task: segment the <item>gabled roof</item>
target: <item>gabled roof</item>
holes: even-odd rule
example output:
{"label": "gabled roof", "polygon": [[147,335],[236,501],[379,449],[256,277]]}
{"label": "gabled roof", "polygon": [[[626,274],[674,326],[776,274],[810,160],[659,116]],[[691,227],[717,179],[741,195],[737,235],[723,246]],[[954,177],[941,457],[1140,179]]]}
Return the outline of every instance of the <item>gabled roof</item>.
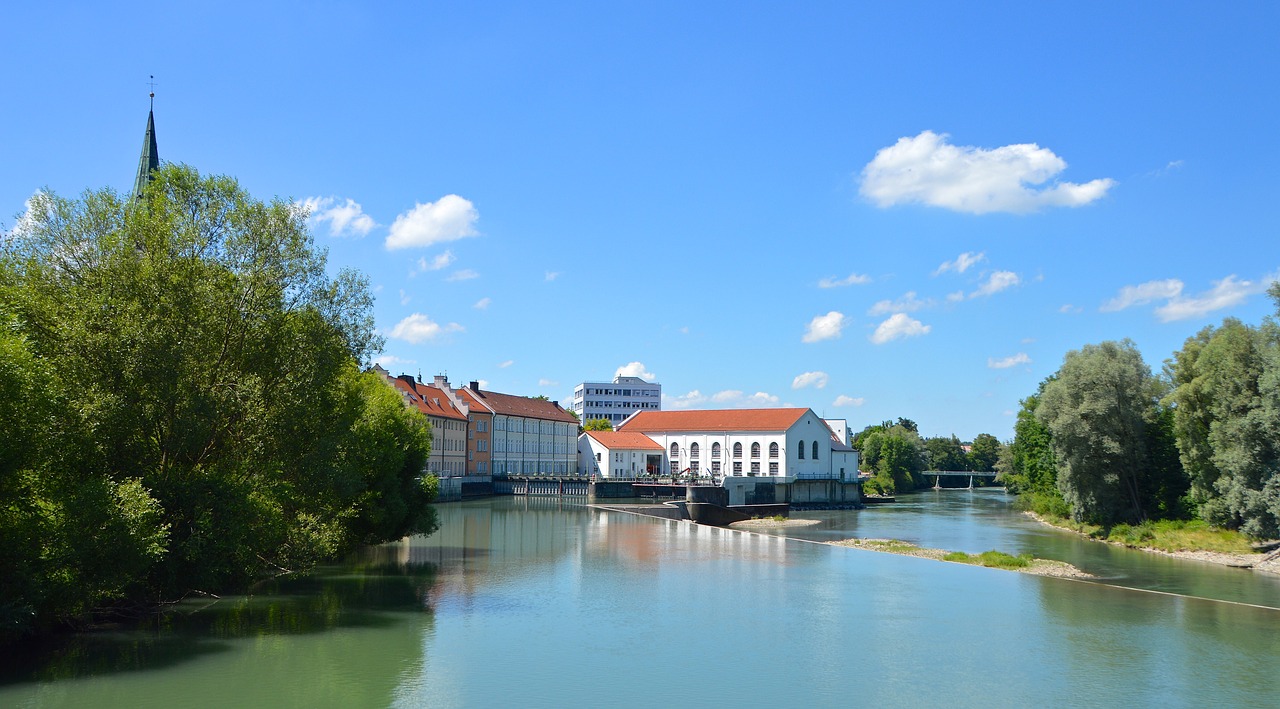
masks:
{"label": "gabled roof", "polygon": [[598,442],[606,448],[613,450],[652,450],[663,451],[662,446],[643,433],[633,432],[599,431],[586,431],[584,435],[588,436]]}
{"label": "gabled roof", "polygon": [[548,400],[477,390],[468,387],[456,390],[466,396],[469,402],[474,401],[495,414],[578,424],[578,420],[555,402]]}
{"label": "gabled roof", "polygon": [[411,404],[415,406],[420,412],[429,416],[465,421],[468,418],[452,405],[447,396],[443,391],[435,387],[416,382],[412,383],[402,378],[394,378],[390,381],[398,390],[406,394]]}
{"label": "gabled roof", "polygon": [[797,422],[810,409],[804,408],[775,408],[771,409],[745,409],[666,411],[641,411],[622,423],[618,429],[630,432],[656,432],[679,431],[689,432],[718,431],[785,431]]}

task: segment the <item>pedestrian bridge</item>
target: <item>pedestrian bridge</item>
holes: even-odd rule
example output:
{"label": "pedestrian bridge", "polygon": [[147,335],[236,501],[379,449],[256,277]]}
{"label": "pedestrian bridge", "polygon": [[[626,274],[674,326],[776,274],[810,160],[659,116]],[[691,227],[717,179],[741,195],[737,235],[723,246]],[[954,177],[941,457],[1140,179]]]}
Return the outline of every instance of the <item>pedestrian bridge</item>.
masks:
{"label": "pedestrian bridge", "polygon": [[932,489],[942,489],[940,485],[940,481],[942,477],[968,477],[968,489],[973,489],[973,481],[974,477],[995,479],[997,472],[963,471],[934,471],[924,471],[920,474],[927,476],[935,476],[935,483]]}

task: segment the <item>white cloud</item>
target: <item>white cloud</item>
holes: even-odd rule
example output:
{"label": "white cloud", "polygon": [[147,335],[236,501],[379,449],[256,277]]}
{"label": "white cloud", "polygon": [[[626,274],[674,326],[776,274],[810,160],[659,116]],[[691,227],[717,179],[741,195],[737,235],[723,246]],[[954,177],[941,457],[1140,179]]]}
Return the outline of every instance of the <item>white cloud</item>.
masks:
{"label": "white cloud", "polygon": [[765,408],[776,407],[780,405],[780,397],[763,392],[758,392],[748,395],[740,390],[724,390],[709,396],[705,395],[698,390],[693,390],[686,394],[678,396],[663,395],[663,408],[670,410],[678,410],[705,407],[712,404],[714,408]]}
{"label": "white cloud", "polygon": [[411,298],[404,289],[399,289],[399,298],[401,306],[407,305],[411,300]]}
{"label": "white cloud", "polygon": [[617,368],[614,375],[615,378],[620,376],[627,377],[637,377],[651,382],[656,380],[656,375],[646,369],[643,363],[638,361],[634,361]]}
{"label": "white cloud", "polygon": [[447,250],[429,260],[425,257],[419,258],[417,271],[415,273],[440,270],[444,269],[455,261],[455,257],[451,251]]}
{"label": "white cloud", "polygon": [[819,282],[818,286],[825,289],[870,283],[872,280],[871,276],[852,273],[847,277],[842,279],[831,277],[822,278]]}
{"label": "white cloud", "polygon": [[978,253],[966,252],[961,254],[953,261],[948,261],[943,263],[934,271],[933,275],[936,276],[949,271],[954,271],[962,274],[972,266],[985,260],[985,252]]}
{"label": "white cloud", "polygon": [[870,338],[873,343],[879,345],[898,339],[925,335],[931,331],[931,326],[925,325],[903,313],[897,313],[880,323]]}
{"label": "white cloud", "polygon": [[426,314],[415,313],[400,321],[390,332],[390,337],[416,344],[435,339],[444,334],[464,331],[463,327],[456,323],[441,325],[432,321]]}
{"label": "white cloud", "polygon": [[1214,282],[1213,288],[1196,296],[1185,297],[1180,295],[1174,295],[1166,304],[1156,308],[1155,313],[1162,322],[1167,322],[1201,317],[1211,312],[1236,305],[1247,299],[1250,295],[1265,292],[1272,282],[1278,280],[1276,275],[1267,276],[1256,282],[1239,279],[1233,274]]}
{"label": "white cloud", "polygon": [[476,381],[480,389],[484,390],[488,390],[490,382],[488,380],[480,379]]}
{"label": "white cloud", "polygon": [[952,293],[947,294],[946,300],[953,303],[963,301],[965,298],[963,291],[957,291]]}
{"label": "white cloud", "polygon": [[861,194],[882,208],[914,202],[974,214],[994,212],[1027,213],[1047,207],[1084,205],[1103,197],[1115,183],[1112,179],[1096,179],[1083,184],[1050,181],[1066,169],[1067,163],[1051,151],[1034,144],[1015,144],[992,149],[948,144],[946,135],[926,130],[917,136],[900,138],[894,145],[880,149],[862,171]]}
{"label": "white cloud", "polygon": [[471,269],[461,269],[448,276],[445,280],[449,282],[456,282],[474,279],[479,277],[479,274],[475,271]]}
{"label": "white cloud", "polygon": [[382,355],[372,360],[377,364],[388,370],[394,366],[402,366],[416,364],[416,360],[402,358],[392,355]]}
{"label": "white cloud", "polygon": [[839,395],[832,404],[835,407],[859,407],[863,405],[866,400],[862,397],[851,397],[844,395]]}
{"label": "white cloud", "polygon": [[1183,282],[1177,279],[1167,279],[1149,281],[1143,284],[1122,287],[1117,295],[1098,308],[1102,312],[1116,312],[1134,306],[1146,304],[1158,300],[1170,299],[1180,295],[1184,287]]}
{"label": "white cloud", "polygon": [[549,282],[557,279],[561,274],[560,272],[552,271],[546,271],[545,274],[545,280]]}
{"label": "white cloud", "polygon": [[497,365],[498,368],[502,368],[504,369],[509,367],[514,364],[514,360],[507,360],[502,362]]}
{"label": "white cloud", "polygon": [[989,296],[1011,287],[1018,285],[1021,281],[1020,277],[1014,272],[1006,271],[997,271],[990,274],[986,282],[981,285],[977,290],[969,294],[968,298],[974,298],[984,296]]}
{"label": "white cloud", "polygon": [[763,392],[759,392],[749,395],[740,390],[724,390],[711,396],[711,402],[719,405],[723,408],[760,408],[775,407],[779,405],[780,397]]}
{"label": "white cloud", "polygon": [[474,225],[480,216],[471,202],[457,195],[451,194],[442,197],[434,203],[416,203],[413,208],[399,215],[392,224],[385,242],[386,248],[390,250],[414,247],[423,247],[478,235]]}
{"label": "white cloud", "polygon": [[556,381],[545,378],[540,378],[538,381],[538,387],[547,387],[558,386],[558,382]]}
{"label": "white cloud", "polygon": [[874,304],[868,311],[868,315],[875,316],[891,313],[912,312],[929,307],[933,305],[932,299],[919,300],[915,291],[908,291],[899,301],[881,300]]}
{"label": "white cloud", "polygon": [[814,317],[806,328],[802,341],[806,343],[811,343],[839,337],[843,328],[847,325],[847,317],[841,313],[836,311],[832,311],[827,314]]}
{"label": "white cloud", "polygon": [[825,372],[819,371],[813,371],[811,372],[805,372],[795,377],[792,383],[792,389],[806,388],[811,386],[818,389],[825,388],[829,380],[828,376]]}
{"label": "white cloud", "polygon": [[699,391],[695,389],[683,395],[677,396],[671,396],[663,393],[663,406],[667,409],[685,409],[694,408],[707,402],[708,398]]}
{"label": "white cloud", "polygon": [[1084,310],[1080,307],[1069,303],[1061,306],[1058,310],[1059,313],[1066,314],[1077,314]]}
{"label": "white cloud", "polygon": [[491,298],[485,297],[477,301],[473,306],[474,309],[484,310],[488,308],[491,303]]}
{"label": "white cloud", "polygon": [[342,202],[336,197],[309,197],[296,204],[309,211],[308,224],[315,228],[328,221],[330,235],[335,237],[353,235],[366,236],[377,224],[371,217],[364,213],[360,204],[349,198]]}
{"label": "white cloud", "polygon": [[988,358],[987,367],[994,369],[1004,369],[1013,367],[1022,364],[1028,364],[1032,362],[1027,354],[1021,352],[1014,355],[997,360],[993,358]]}

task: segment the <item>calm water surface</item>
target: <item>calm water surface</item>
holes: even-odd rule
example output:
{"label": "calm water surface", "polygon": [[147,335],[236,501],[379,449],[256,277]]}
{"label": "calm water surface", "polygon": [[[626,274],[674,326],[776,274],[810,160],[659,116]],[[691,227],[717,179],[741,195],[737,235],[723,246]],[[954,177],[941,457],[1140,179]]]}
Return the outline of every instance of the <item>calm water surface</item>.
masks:
{"label": "calm water surface", "polygon": [[809,539],[881,536],[976,553],[991,548],[1068,560],[1117,584],[1234,601],[1156,594],[1128,588],[1043,578],[600,511],[557,500],[502,498],[440,506],[440,532],[370,550],[349,564],[276,584],[252,597],[188,603],[156,625],[97,634],[8,659],[0,670],[0,706],[168,707],[173,706],[851,706],[1273,706],[1280,693],[1280,611],[1240,604],[1280,607],[1280,583],[1273,577],[1129,552],[1042,528],[1012,512],[997,491],[947,491],[907,497],[891,508],[802,514],[824,522],[791,534]]}

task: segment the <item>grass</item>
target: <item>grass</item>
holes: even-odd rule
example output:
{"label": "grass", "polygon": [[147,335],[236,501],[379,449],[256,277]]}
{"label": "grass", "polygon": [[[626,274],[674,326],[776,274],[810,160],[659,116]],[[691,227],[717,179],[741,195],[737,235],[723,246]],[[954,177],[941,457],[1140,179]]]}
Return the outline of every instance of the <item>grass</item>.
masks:
{"label": "grass", "polygon": [[1148,521],[1137,525],[1119,524],[1108,527],[1075,521],[1066,517],[1041,513],[1042,517],[1050,524],[1072,530],[1098,540],[1121,544],[1130,547],[1151,548],[1169,552],[1189,550],[1239,554],[1257,553],[1250,538],[1240,532],[1212,527],[1201,520],[1168,520]]}
{"label": "grass", "polygon": [[1016,556],[995,550],[990,550],[977,555],[971,555],[964,552],[950,552],[943,557],[944,561],[979,565],[993,568],[1010,569],[1019,569],[1028,567],[1034,558],[1027,554]]}

